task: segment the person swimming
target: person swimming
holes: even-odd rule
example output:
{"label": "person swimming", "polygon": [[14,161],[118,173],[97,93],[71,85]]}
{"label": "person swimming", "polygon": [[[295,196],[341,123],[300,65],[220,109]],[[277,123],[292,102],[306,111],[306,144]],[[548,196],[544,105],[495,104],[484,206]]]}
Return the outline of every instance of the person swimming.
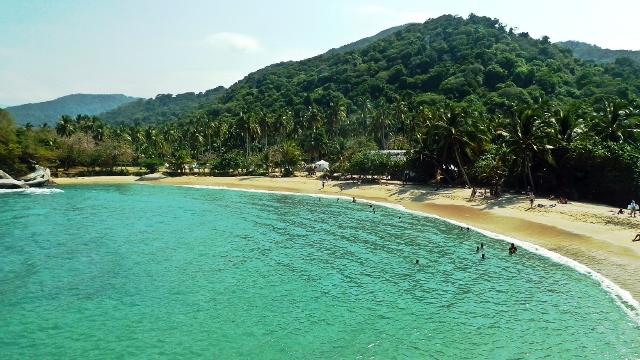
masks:
{"label": "person swimming", "polygon": [[481,257],[481,259],[485,259],[485,254],[483,253]]}
{"label": "person swimming", "polygon": [[419,264],[419,259],[416,259],[415,262],[415,264]]}
{"label": "person swimming", "polygon": [[479,253],[480,252],[480,248],[481,247],[477,246],[476,251],[476,253]]}
{"label": "person swimming", "polygon": [[480,249],[484,249],[484,244],[482,243],[481,242]]}

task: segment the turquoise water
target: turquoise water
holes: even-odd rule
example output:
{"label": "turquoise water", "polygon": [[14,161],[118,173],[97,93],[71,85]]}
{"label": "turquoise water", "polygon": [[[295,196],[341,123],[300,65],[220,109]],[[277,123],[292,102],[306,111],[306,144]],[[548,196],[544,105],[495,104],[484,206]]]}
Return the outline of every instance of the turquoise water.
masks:
{"label": "turquoise water", "polygon": [[[366,203],[305,196],[155,185],[127,184],[63,186],[62,192],[26,193],[22,192],[0,193],[0,359],[46,358],[373,358],[502,359],[525,358],[640,358],[640,327],[597,282],[569,267],[523,249],[514,257],[507,255],[508,244],[439,220],[378,206],[374,215]],[[483,261],[474,249],[483,241],[487,258]]]}

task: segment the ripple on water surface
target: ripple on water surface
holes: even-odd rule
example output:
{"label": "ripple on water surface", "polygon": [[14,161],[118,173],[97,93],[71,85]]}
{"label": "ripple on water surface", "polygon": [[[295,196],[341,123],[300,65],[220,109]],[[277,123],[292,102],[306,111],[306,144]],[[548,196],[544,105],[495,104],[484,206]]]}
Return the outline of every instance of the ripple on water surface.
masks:
{"label": "ripple on water surface", "polygon": [[[329,357],[492,358],[548,357],[637,358],[640,332],[636,323],[595,280],[564,265],[523,249],[510,258],[503,242],[446,222],[378,206],[375,215],[364,201],[354,204],[343,199],[242,192],[214,189],[130,184],[67,186],[64,192],[41,198],[2,194],[0,217],[0,245],[0,358],[149,356],[227,358],[325,358]],[[484,242],[487,259],[481,260],[474,247]]]}

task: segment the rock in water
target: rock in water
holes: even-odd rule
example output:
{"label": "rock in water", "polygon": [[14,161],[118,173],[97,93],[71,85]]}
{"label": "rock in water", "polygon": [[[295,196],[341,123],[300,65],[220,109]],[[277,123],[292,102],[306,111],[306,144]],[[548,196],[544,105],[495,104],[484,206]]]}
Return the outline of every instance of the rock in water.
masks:
{"label": "rock in water", "polygon": [[0,189],[14,189],[27,188],[30,186],[27,186],[24,182],[15,180],[13,179],[0,179]]}

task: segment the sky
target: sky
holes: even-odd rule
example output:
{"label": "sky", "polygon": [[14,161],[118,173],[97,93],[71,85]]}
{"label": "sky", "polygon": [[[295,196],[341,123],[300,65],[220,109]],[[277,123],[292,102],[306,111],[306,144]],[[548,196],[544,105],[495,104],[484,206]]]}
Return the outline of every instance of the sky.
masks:
{"label": "sky", "polygon": [[272,63],[307,58],[374,34],[390,27],[410,22],[421,22],[447,13],[466,17],[469,13],[497,18],[508,26],[527,32],[534,37],[549,36],[552,41],[578,40],[612,49],[640,50],[640,24],[634,16],[640,13],[640,0],[525,0],[500,1],[496,0],[297,0],[8,0],[0,0],[0,104],[6,106],[45,101],[73,93],[118,94],[148,98],[167,93],[202,92],[220,85],[228,87],[248,74]]}

